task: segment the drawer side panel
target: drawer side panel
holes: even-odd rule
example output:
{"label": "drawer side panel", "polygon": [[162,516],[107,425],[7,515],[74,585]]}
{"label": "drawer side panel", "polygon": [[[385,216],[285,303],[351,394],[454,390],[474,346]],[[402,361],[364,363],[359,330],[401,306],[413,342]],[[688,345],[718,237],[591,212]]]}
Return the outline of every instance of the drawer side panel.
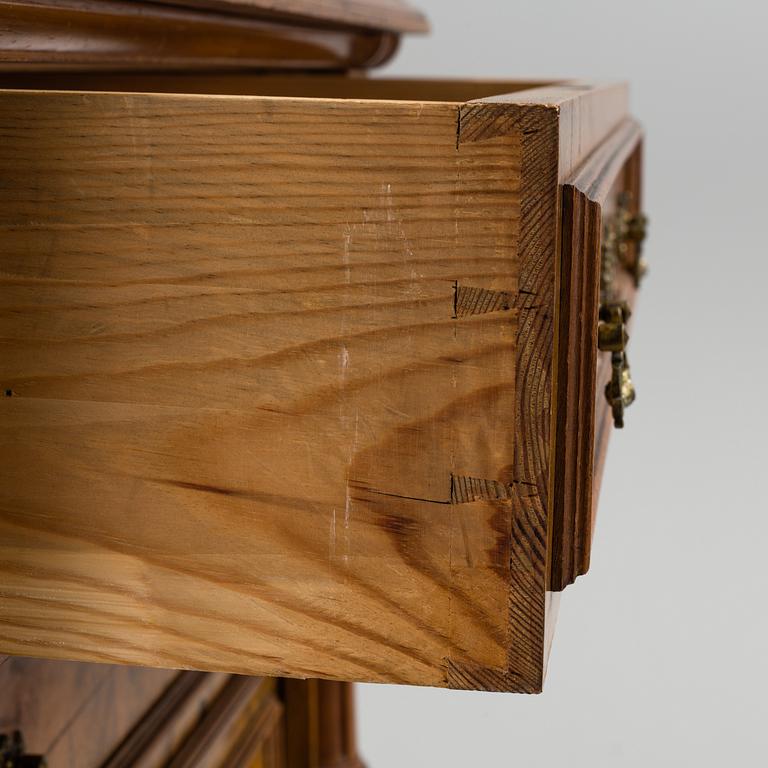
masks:
{"label": "drawer side panel", "polygon": [[[0,609],[0,649],[12,653],[247,673],[448,685],[450,663],[502,669],[516,645],[509,620],[516,510],[511,500],[517,439],[509,418],[516,413],[520,296],[521,177],[526,160],[517,129],[457,147],[457,108],[446,104],[374,103],[287,99],[7,92],[0,95],[1,380],[0,563],[4,593]],[[506,299],[488,310],[482,292]]]}

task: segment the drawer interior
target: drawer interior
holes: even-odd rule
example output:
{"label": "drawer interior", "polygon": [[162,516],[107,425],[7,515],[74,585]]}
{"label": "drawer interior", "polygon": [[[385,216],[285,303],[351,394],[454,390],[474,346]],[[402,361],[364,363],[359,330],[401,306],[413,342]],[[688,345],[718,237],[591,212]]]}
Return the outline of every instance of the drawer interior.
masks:
{"label": "drawer interior", "polygon": [[202,94],[365,100],[382,100],[459,103],[501,94],[508,94],[553,85],[556,81],[517,80],[389,79],[319,75],[257,74],[251,72],[229,73],[206,73],[194,72],[182,73],[41,73],[0,73],[0,88],[89,91]]}

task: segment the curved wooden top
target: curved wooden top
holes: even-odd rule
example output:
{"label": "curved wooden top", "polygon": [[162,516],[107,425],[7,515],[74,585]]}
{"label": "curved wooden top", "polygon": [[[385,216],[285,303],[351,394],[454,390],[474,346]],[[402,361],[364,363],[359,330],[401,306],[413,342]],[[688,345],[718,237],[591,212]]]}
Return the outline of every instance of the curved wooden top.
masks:
{"label": "curved wooden top", "polygon": [[102,71],[251,69],[256,70],[344,70],[377,67],[395,54],[401,30],[421,28],[425,23],[422,17],[399,0],[185,0],[159,0],[155,2],[107,0],[0,0],[0,71],[71,70]]}
{"label": "curved wooden top", "polygon": [[154,0],[167,5],[220,11],[242,15],[255,15],[262,16],[266,13],[284,18],[295,17],[304,20],[308,19],[329,23],[379,29],[401,33],[427,32],[429,28],[426,17],[405,0]]}

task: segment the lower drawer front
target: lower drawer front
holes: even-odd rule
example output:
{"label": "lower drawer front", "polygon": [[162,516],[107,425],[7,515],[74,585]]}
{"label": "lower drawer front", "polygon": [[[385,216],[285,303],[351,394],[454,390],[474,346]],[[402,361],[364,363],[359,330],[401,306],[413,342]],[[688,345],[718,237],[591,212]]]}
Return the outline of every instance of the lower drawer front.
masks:
{"label": "lower drawer front", "polygon": [[173,681],[177,673],[170,670],[155,670],[82,663],[0,657],[0,733],[10,738],[15,730],[23,734],[26,753],[46,756],[50,768],[95,768],[102,765],[117,746],[132,730]]}
{"label": "lower drawer front", "polygon": [[218,768],[278,768],[284,765],[283,707],[276,694],[276,680],[209,673],[166,671],[93,664],[10,658],[0,668],[0,683],[3,693],[0,703],[0,733],[9,738],[17,730],[23,737],[25,756],[42,755],[51,768],[163,768],[187,766]]}
{"label": "lower drawer front", "polygon": [[371,86],[373,99],[22,91],[0,92],[0,240],[1,297],[0,566],[6,597],[0,606],[0,651],[154,666],[517,691],[540,691],[544,667],[550,530],[554,519],[552,441],[558,266],[558,186],[627,115],[624,86],[497,84],[504,97],[461,101],[489,84],[435,84],[395,84]]}
{"label": "lower drawer front", "polygon": [[[32,766],[32,757],[46,758],[49,768],[254,768],[362,768],[357,756],[352,685],[329,681],[256,678],[214,673],[165,671],[97,664],[0,657],[0,758],[24,755]],[[11,747],[15,733],[21,733],[24,748]]]}

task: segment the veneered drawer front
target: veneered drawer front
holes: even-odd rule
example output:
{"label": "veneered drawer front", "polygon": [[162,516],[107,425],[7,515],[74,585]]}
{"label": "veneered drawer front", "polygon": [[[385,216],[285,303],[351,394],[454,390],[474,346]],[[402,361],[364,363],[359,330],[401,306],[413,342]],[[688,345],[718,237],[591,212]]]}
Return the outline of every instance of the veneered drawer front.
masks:
{"label": "veneered drawer front", "polygon": [[626,116],[625,87],[567,83],[468,102],[421,98],[375,99],[20,91],[0,92],[0,267],[2,271],[0,467],[0,568],[6,596],[0,605],[0,651],[223,671],[535,692],[542,686],[551,513],[555,343],[559,186]]}
{"label": "veneered drawer front", "polygon": [[17,730],[23,734],[26,754],[44,755],[52,768],[95,768],[105,763],[112,752],[158,700],[163,700],[177,673],[171,670],[146,669],[111,665],[10,657],[0,662],[0,733],[8,736]]}
{"label": "veneered drawer front", "polygon": [[[625,302],[630,311],[634,304],[637,282],[633,274],[640,257],[640,246],[625,233],[617,235],[614,227],[640,215],[641,201],[641,131],[637,123],[627,119],[604,143],[563,187],[563,205],[559,363],[558,380],[559,417],[557,426],[555,496],[553,527],[551,589],[559,591],[588,570],[596,507],[607,442],[613,423],[612,410],[606,395],[606,387],[612,377],[612,352],[599,349],[598,331],[609,306]],[[616,254],[617,236],[623,238],[621,258]]]}

